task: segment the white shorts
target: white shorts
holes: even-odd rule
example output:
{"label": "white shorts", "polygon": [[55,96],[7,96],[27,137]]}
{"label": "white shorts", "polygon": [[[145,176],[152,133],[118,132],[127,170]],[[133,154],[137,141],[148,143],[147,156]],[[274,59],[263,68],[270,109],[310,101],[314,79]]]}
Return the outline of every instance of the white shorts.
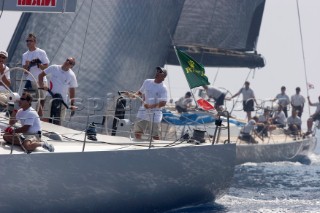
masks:
{"label": "white shorts", "polygon": [[[134,132],[137,133],[141,133],[139,132],[146,134],[150,133],[151,129],[150,131],[151,125],[150,127],[151,122],[150,121],[142,120],[138,120],[140,121],[136,121],[134,125]],[[158,136],[160,136],[160,123],[153,123],[152,135],[153,137]]]}
{"label": "white shorts", "polygon": [[8,98],[10,94],[9,92],[0,92],[0,106],[7,106],[8,102]]}

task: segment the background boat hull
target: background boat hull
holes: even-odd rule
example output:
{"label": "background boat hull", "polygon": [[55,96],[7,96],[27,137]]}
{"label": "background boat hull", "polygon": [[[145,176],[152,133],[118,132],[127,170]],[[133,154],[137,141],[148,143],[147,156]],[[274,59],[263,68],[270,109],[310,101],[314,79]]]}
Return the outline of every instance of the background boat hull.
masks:
{"label": "background boat hull", "polygon": [[279,143],[274,143],[270,142],[269,144],[245,144],[237,145],[237,155],[236,164],[240,164],[248,162],[253,162],[257,163],[266,162],[289,161],[297,161],[304,160],[307,155],[315,149],[317,143],[315,138],[307,138],[300,141],[295,141]]}

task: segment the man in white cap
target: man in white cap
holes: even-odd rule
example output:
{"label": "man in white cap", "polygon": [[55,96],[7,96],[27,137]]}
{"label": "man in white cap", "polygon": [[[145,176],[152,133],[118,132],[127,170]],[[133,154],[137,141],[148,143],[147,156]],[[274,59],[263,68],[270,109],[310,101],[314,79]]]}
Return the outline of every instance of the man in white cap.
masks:
{"label": "man in white cap", "polygon": [[6,51],[2,50],[0,52],[0,79],[1,77],[0,86],[0,105],[2,106],[6,106],[7,104],[7,100],[9,93],[8,88],[9,88],[11,84],[10,79],[10,74],[9,69],[5,64],[8,57],[8,53]]}
{"label": "man in white cap", "polygon": [[156,140],[160,140],[160,126],[163,114],[162,113],[162,109],[166,104],[168,99],[167,94],[167,88],[163,82],[167,75],[167,70],[160,67],[156,67],[155,72],[156,70],[155,79],[146,79],[141,87],[134,95],[142,97],[143,102],[141,107],[139,109],[137,116],[137,120],[134,125],[134,131],[136,139],[141,139],[142,134],[146,133],[151,132],[152,138]]}

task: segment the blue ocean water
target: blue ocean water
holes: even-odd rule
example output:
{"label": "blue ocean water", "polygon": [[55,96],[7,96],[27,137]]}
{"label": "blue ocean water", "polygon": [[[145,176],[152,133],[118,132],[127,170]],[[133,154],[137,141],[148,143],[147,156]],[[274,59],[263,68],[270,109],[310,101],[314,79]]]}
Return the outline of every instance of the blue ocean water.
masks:
{"label": "blue ocean water", "polygon": [[318,131],[317,137],[319,141],[314,154],[309,155],[312,164],[308,165],[297,163],[287,162],[265,163],[247,163],[236,167],[233,182],[228,194],[212,203],[178,209],[174,211],[170,211],[170,213],[192,213],[199,212],[203,213],[224,212],[246,212],[263,213],[267,212],[278,213],[292,213],[311,212],[313,213],[320,212],[320,135]]}

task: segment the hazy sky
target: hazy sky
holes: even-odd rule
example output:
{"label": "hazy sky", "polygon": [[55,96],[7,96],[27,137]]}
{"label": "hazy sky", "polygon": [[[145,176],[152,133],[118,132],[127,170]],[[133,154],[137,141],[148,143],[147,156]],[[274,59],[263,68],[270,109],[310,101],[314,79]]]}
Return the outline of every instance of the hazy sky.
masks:
{"label": "hazy sky", "polygon": [[[263,100],[273,98],[279,92],[282,85],[287,86],[287,93],[289,96],[293,95],[297,86],[301,86],[301,94],[307,97],[306,80],[314,85],[315,89],[309,91],[310,96],[312,101],[316,102],[317,98],[320,94],[319,66],[317,62],[320,61],[319,55],[320,47],[320,31],[318,22],[320,19],[320,0],[299,0],[299,5],[306,67],[306,75],[304,68],[303,55],[300,34],[297,4],[296,0],[267,0],[263,17],[257,49],[259,53],[263,55],[266,61],[266,67],[252,71],[248,79],[251,83],[251,88],[255,91],[256,99]],[[250,70],[242,68],[223,69],[219,69],[215,83],[214,79],[217,73],[218,68],[206,68],[206,73],[209,77],[209,81],[217,87],[225,88],[233,94],[237,92],[242,86]],[[169,89],[170,96],[175,100],[184,95],[188,88],[186,80],[180,67],[167,66],[169,74],[166,83]],[[0,39],[0,49],[6,49],[15,28],[16,23],[21,13],[4,11],[0,20],[0,26],[1,30]],[[309,116],[309,108],[307,103],[303,118],[304,122]],[[311,114],[315,111],[315,107],[311,107]]]}

